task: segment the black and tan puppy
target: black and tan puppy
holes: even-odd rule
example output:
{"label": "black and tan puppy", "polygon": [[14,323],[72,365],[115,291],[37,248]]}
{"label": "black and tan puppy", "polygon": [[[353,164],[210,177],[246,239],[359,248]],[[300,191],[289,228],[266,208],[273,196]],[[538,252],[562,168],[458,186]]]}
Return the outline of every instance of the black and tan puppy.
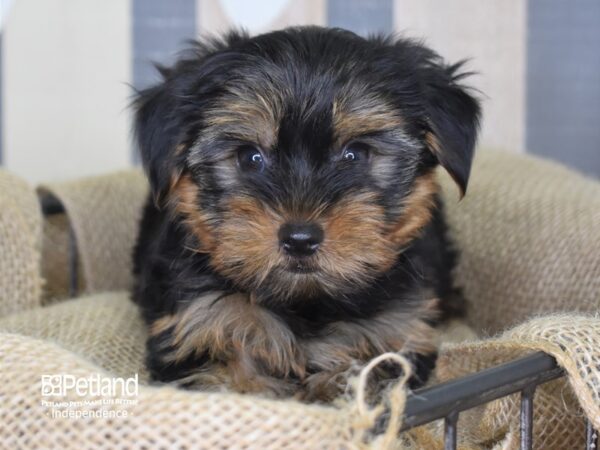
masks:
{"label": "black and tan puppy", "polygon": [[446,66],[435,53],[417,43],[403,39],[381,38],[365,39],[345,30],[312,27],[287,29],[253,37],[233,32],[223,39],[197,44],[172,67],[161,69],[163,82],[139,93],[135,103],[137,137],[153,194],[145,210],[135,255],[136,286],[134,296],[149,323],[148,364],[154,379],[201,389],[219,389],[295,396],[308,400],[330,400],[342,390],[346,371],[386,351],[404,352],[416,363],[415,385],[424,380],[436,359],[435,326],[463,308],[460,296],[452,287],[451,273],[455,259],[446,236],[434,170],[440,163],[450,174],[464,193],[467,186],[479,114],[478,104],[460,84],[459,64]]}

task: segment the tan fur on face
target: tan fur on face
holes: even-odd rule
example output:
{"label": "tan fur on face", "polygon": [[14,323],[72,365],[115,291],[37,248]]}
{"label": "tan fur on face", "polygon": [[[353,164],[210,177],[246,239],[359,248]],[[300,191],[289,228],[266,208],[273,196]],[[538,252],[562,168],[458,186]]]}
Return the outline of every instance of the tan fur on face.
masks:
{"label": "tan fur on face", "polygon": [[207,253],[213,251],[215,244],[215,237],[209,224],[211,219],[208,215],[201,211],[198,205],[199,197],[199,189],[196,183],[192,179],[190,175],[186,174],[179,177],[175,180],[170,191],[170,203],[176,212],[182,215],[185,224],[188,228],[196,237],[200,246],[194,250]]}
{"label": "tan fur on face", "polygon": [[435,206],[435,195],[438,191],[439,187],[435,179],[435,174],[432,172],[416,179],[413,185],[412,191],[403,202],[402,214],[397,222],[392,228],[389,233],[389,239],[397,249],[405,245],[417,236],[425,225],[432,219],[432,211]]}
{"label": "tan fur on face", "polygon": [[432,132],[429,132],[425,133],[425,140],[427,145],[429,149],[434,155],[438,156],[440,155],[442,150],[441,145],[436,135]]}
{"label": "tan fur on face", "polygon": [[[170,345],[174,349],[165,358],[165,362],[175,364],[191,355],[208,354],[210,361],[177,382],[190,383],[203,390],[211,390],[223,388],[240,392],[257,392],[280,396],[294,395],[305,400],[330,401],[344,391],[348,371],[384,352],[411,352],[427,354],[435,351],[435,330],[425,321],[435,319],[437,299],[432,298],[398,303],[397,307],[368,319],[332,322],[313,337],[297,338],[285,322],[265,308],[250,302],[246,294],[233,294],[220,298],[222,292],[213,292],[198,298],[178,313],[160,318],[151,327],[151,335],[158,335],[170,330]],[[308,367],[312,372],[309,376],[306,372]]]}
{"label": "tan fur on face", "polygon": [[375,195],[371,193],[359,193],[351,196],[347,196],[329,211],[320,221],[324,229],[325,239],[320,249],[320,263],[327,273],[337,279],[346,280],[354,282],[362,280],[367,281],[373,270],[378,272],[385,271],[393,262],[398,255],[384,235],[384,209],[376,203]]}
{"label": "tan fur on face", "polygon": [[333,119],[335,138],[338,147],[358,136],[384,130],[389,130],[402,127],[403,121],[396,108],[394,108],[383,99],[371,93],[365,92],[353,86],[353,89],[345,89],[335,99],[333,105]]}
{"label": "tan fur on face", "polygon": [[[344,285],[351,283],[356,287],[364,284],[379,273],[385,272],[394,262],[400,249],[418,235],[422,229],[431,219],[434,197],[439,188],[432,172],[415,180],[412,192],[405,198],[401,217],[390,229],[385,229],[383,208],[376,204],[374,194],[365,192],[348,196],[327,211],[314,213],[311,219],[320,224],[324,229],[325,239],[314,262],[321,272],[307,275],[299,275],[282,272],[279,278],[282,300],[288,295],[303,293],[310,296],[321,289],[333,294]],[[210,253],[212,266],[219,272],[244,286],[256,287],[262,283],[274,269],[286,264],[286,259],[280,249],[277,235],[280,226],[290,219],[250,197],[234,197],[228,202],[222,223],[216,230],[211,227],[211,217],[198,208],[198,188],[189,175],[184,175],[177,180],[171,191],[175,210],[183,216],[186,225],[199,241],[197,251]]]}
{"label": "tan fur on face", "polygon": [[[401,217],[391,229],[385,230],[384,211],[377,203],[373,193],[364,192],[348,196],[327,211],[315,213],[311,219],[323,226],[325,239],[314,262],[321,272],[307,275],[298,275],[282,272],[279,280],[282,296],[302,293],[309,295],[321,289],[333,294],[345,284],[363,285],[379,273],[385,272],[395,261],[399,249],[417,236],[421,230],[431,219],[431,212],[438,187],[432,173],[416,179],[412,192],[405,200]],[[198,208],[198,188],[188,175],[183,175],[173,189],[177,200],[174,208],[184,216],[186,224],[201,242],[198,251],[209,252],[211,256],[211,263],[217,271],[245,286],[255,287],[261,284],[273,270],[286,264],[286,258],[280,250],[277,234],[280,226],[290,219],[250,197],[234,197],[227,203],[222,223],[215,231],[210,226],[210,217]]]}
{"label": "tan fur on face", "polygon": [[[386,270],[394,261],[397,254],[384,232],[384,210],[375,203],[374,193],[362,192],[347,197],[328,211],[314,213],[311,219],[323,227],[325,238],[312,263],[319,270],[312,274],[303,275],[291,274],[282,270],[271,283],[280,285],[282,300],[291,294],[309,295],[322,289],[332,294],[350,284],[355,287],[365,284],[378,273]],[[251,198],[232,198],[228,204],[223,222],[218,231],[218,242],[212,254],[212,263],[216,270],[243,285],[256,286],[263,282],[273,269],[288,265],[287,257],[281,252],[277,235],[280,226],[291,218],[272,210]],[[278,286],[271,286],[277,292]]]}
{"label": "tan fur on face", "polygon": [[267,151],[273,147],[276,141],[280,123],[283,116],[283,101],[280,91],[271,86],[263,87],[263,91],[234,88],[230,87],[228,93],[213,107],[206,112],[208,129],[204,132],[210,134],[210,128],[218,129],[219,133],[224,133],[241,141],[258,144]]}
{"label": "tan fur on face", "polygon": [[280,262],[279,244],[277,235],[278,230],[284,219],[278,214],[258,201],[249,197],[235,197],[228,202],[222,226],[218,229],[219,237],[219,242],[211,256],[213,266],[221,273],[228,276],[244,285],[262,282],[276,264]]}

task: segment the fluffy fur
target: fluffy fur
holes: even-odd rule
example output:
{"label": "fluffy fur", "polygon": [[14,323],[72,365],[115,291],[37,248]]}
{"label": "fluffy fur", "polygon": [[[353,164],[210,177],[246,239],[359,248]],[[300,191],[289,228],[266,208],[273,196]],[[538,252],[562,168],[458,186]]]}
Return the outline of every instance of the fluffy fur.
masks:
{"label": "fluffy fur", "polygon": [[[137,282],[133,296],[149,324],[148,364],[154,379],[200,389],[223,389],[329,401],[342,391],[347,372],[384,351],[405,352],[416,364],[413,386],[424,381],[435,360],[435,325],[464,309],[463,301],[450,279],[455,257],[448,240],[433,170],[440,164],[448,171],[464,194],[467,186],[479,116],[478,102],[460,84],[460,64],[446,65],[438,55],[413,40],[378,37],[366,39],[344,30],[311,27],[286,29],[254,37],[234,32],[221,39],[196,43],[172,68],[161,68],[162,82],[137,94],[135,130],[153,194],[144,211],[134,258]],[[306,255],[290,254],[280,233],[290,224],[316,227],[319,237]],[[393,367],[381,376],[394,376]]]}

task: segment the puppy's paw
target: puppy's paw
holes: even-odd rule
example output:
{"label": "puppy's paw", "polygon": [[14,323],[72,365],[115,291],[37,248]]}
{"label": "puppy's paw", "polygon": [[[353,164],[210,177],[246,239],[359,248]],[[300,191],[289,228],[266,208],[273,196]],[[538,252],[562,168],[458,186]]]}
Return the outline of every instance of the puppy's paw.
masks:
{"label": "puppy's paw", "polygon": [[151,336],[148,342],[149,362],[153,375],[163,381],[179,380],[183,385],[205,387],[224,385],[231,389],[242,392],[272,391],[277,395],[288,393],[293,385],[304,376],[305,367],[304,358],[297,345],[295,336],[282,320],[267,310],[250,302],[248,296],[240,293],[226,294],[221,292],[208,294],[199,298],[174,315],[165,316],[155,321],[151,327]]}

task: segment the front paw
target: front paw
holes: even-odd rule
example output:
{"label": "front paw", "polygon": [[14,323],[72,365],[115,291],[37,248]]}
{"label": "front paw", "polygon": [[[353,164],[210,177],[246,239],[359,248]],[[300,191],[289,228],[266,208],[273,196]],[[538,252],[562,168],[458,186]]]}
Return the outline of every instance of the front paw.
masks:
{"label": "front paw", "polygon": [[174,315],[165,316],[152,324],[149,342],[149,364],[151,372],[158,375],[163,380],[179,379],[197,385],[224,385],[231,389],[242,392],[272,391],[279,395],[289,394],[298,381],[304,377],[305,364],[294,335],[285,323],[268,310],[251,303],[245,294],[216,295],[210,294],[199,298]]}

